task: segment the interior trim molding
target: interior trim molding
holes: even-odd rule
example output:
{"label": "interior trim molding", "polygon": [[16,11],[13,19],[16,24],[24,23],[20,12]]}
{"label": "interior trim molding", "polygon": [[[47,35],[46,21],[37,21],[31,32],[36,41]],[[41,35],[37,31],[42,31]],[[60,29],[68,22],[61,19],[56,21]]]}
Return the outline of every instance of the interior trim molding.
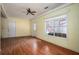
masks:
{"label": "interior trim molding", "polygon": [[19,36],[15,37],[11,37],[1,38],[2,39],[9,39],[20,38],[32,37],[33,36]]}
{"label": "interior trim molding", "polygon": [[48,14],[53,12],[59,9],[65,8],[66,7],[70,5],[72,5],[72,3],[66,3],[66,4],[59,6],[55,8],[44,13],[40,15],[35,18],[32,19],[36,19],[42,16],[48,15]]}

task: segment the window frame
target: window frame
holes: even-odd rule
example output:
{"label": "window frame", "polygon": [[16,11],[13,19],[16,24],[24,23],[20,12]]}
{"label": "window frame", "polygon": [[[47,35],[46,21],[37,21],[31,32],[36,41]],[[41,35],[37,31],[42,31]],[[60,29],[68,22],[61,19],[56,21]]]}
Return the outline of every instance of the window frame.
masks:
{"label": "window frame", "polygon": [[[63,15],[54,17],[46,19],[45,20],[45,33],[49,35],[50,35],[57,37],[61,37],[66,38],[68,37],[67,30],[68,32],[68,15]],[[64,17],[65,19],[66,25],[66,26],[63,27],[63,26],[60,26],[59,24],[59,30],[61,30],[62,30],[62,32],[61,32],[58,34],[59,36],[56,35],[56,31],[55,28],[56,30],[55,21],[61,21]],[[54,28],[54,30],[53,35],[51,34],[52,33],[48,34],[47,29],[48,31],[47,26],[47,22],[51,23],[50,22],[52,21],[54,23],[52,28]],[[61,33],[63,32],[63,29],[65,27],[66,27],[66,33]],[[62,27],[62,28],[62,29],[60,28]],[[67,18],[65,18],[65,17],[66,17]],[[60,19],[59,20],[59,18],[60,18]]]}

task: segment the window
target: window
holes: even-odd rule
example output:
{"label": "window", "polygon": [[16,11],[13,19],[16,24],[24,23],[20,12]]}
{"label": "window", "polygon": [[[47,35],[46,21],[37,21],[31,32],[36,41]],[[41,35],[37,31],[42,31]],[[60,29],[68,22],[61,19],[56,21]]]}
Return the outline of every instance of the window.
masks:
{"label": "window", "polygon": [[48,33],[48,35],[54,35],[54,21],[50,20],[46,21],[46,33]]}
{"label": "window", "polygon": [[46,25],[46,27],[45,32],[49,35],[55,36],[62,37],[66,38],[67,36],[67,15],[64,15],[60,16],[52,18],[46,19],[45,23]]}

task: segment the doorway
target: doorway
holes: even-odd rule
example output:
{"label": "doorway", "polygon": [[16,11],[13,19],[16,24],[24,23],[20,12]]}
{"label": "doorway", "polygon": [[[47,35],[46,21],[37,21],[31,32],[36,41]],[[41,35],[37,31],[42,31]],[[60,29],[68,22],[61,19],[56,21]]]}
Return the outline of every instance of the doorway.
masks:
{"label": "doorway", "polygon": [[8,36],[11,37],[16,37],[16,25],[15,21],[10,21],[8,25],[9,26],[8,31]]}

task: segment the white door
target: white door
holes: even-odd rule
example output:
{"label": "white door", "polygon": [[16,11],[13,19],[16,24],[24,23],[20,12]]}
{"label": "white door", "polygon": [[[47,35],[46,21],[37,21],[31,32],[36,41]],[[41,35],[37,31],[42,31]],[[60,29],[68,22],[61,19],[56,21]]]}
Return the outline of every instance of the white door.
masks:
{"label": "white door", "polygon": [[36,34],[36,26],[35,22],[32,26],[32,36],[35,36]]}
{"label": "white door", "polygon": [[16,35],[16,25],[15,21],[11,21],[9,22],[9,26],[8,33],[9,37],[15,37]]}

